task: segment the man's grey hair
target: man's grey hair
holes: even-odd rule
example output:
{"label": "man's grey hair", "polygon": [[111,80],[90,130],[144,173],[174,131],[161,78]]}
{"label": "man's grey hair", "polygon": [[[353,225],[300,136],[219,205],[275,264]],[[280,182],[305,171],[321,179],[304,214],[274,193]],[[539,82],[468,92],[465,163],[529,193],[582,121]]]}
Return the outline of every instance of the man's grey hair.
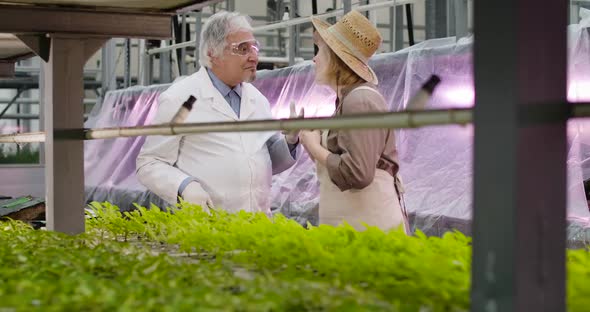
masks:
{"label": "man's grey hair", "polygon": [[252,27],[250,23],[250,18],[237,12],[220,11],[208,18],[202,29],[199,49],[200,56],[199,61],[200,65],[209,68],[212,66],[209,54],[212,56],[217,57],[221,56],[226,46],[226,39],[229,34],[242,30],[253,31]]}

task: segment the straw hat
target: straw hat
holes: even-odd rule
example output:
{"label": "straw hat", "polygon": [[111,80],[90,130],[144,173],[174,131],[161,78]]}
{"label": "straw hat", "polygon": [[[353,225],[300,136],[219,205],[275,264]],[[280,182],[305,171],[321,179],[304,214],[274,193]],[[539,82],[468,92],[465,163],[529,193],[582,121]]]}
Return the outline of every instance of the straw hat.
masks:
{"label": "straw hat", "polygon": [[362,14],[357,11],[352,10],[341,18],[336,24],[331,25],[317,18],[312,18],[312,22],[318,33],[334,53],[351,69],[363,79],[374,84],[378,83],[377,77],[373,70],[369,67],[368,62],[370,58],[376,51],[382,42],[382,38],[379,32],[369,20]]}

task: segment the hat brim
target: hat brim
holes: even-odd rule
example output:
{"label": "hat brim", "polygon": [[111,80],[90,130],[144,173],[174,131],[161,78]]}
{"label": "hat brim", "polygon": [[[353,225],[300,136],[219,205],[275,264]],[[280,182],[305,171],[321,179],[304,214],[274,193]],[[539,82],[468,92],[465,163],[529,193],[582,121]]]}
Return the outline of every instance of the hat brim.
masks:
{"label": "hat brim", "polygon": [[312,18],[312,23],[320,36],[332,51],[353,71],[363,79],[376,85],[378,84],[378,79],[376,75],[369,65],[365,63],[349,52],[347,47],[343,44],[331,34],[327,30],[331,25],[328,23],[317,18]]}

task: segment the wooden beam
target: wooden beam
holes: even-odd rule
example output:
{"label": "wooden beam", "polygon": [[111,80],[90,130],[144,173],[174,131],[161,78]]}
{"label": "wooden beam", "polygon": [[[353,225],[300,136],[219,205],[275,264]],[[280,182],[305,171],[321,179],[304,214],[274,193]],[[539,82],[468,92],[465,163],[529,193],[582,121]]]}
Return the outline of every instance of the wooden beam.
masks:
{"label": "wooden beam", "polygon": [[3,78],[9,78],[14,76],[15,70],[15,63],[10,61],[0,61],[0,77]]}
{"label": "wooden beam", "polygon": [[25,34],[53,33],[68,34],[83,34],[91,36],[112,37],[132,37],[156,39],[166,39],[172,37],[171,26],[171,13],[141,13],[119,12],[51,7],[15,6],[0,4],[0,32],[4,33]]}
{"label": "wooden beam", "polygon": [[45,176],[47,195],[47,221],[48,229],[72,234],[84,233],[84,210],[85,202],[83,141],[64,138],[57,135],[62,130],[83,128],[83,68],[89,56],[104,43],[106,39],[74,38],[70,36],[64,36],[53,35],[51,39],[50,58],[44,69],[44,126],[46,134],[45,147]]}
{"label": "wooden beam", "polygon": [[191,5],[185,5],[177,7],[173,9],[177,13],[184,13],[201,10],[205,7],[218,3],[222,2],[227,0],[200,0],[195,3]]}
{"label": "wooden beam", "polygon": [[17,39],[18,38],[30,49],[38,56],[42,58],[46,63],[49,59],[50,39],[44,34],[34,34],[28,35],[22,34],[24,35],[17,35]]}

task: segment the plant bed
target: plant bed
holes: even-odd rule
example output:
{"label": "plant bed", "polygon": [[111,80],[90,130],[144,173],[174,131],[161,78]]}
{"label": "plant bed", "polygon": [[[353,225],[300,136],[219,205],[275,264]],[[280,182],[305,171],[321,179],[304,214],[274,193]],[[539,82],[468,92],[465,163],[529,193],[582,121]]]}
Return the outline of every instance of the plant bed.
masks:
{"label": "plant bed", "polygon": [[[420,232],[409,238],[398,231],[383,232],[373,227],[360,233],[348,226],[333,227],[325,226],[302,228],[299,224],[280,215],[270,219],[265,214],[213,212],[208,215],[195,206],[182,203],[180,208],[167,212],[155,207],[122,213],[113,205],[92,203],[92,218],[87,219],[87,233],[76,236],[34,230],[19,223],[7,222],[0,233],[0,260],[4,265],[0,272],[0,308],[12,308],[18,311],[132,311],[442,311],[467,311],[469,307],[470,265],[470,238],[460,233],[448,233],[441,237],[428,237]],[[587,280],[590,276],[590,256],[586,250],[568,250],[568,311],[586,311],[590,295]]]}

